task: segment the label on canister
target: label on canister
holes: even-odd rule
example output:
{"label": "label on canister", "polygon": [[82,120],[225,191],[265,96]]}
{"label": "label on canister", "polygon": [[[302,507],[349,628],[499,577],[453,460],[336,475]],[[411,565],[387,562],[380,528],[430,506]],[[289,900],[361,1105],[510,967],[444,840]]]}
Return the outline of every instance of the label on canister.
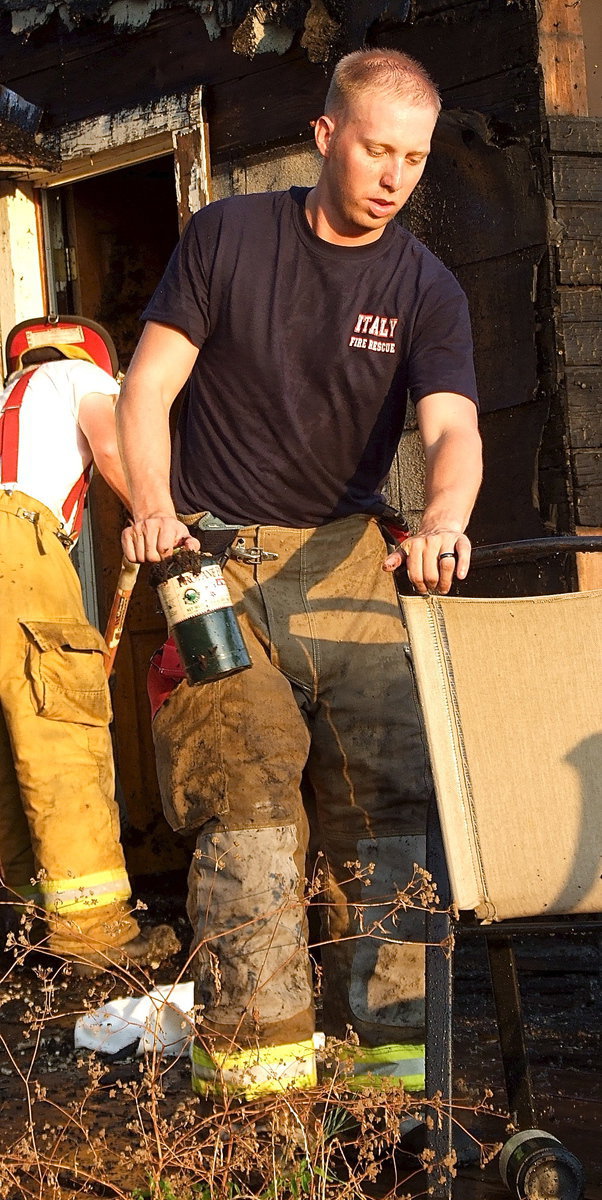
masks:
{"label": "label on canister", "polygon": [[200,574],[185,573],[171,578],[159,585],[157,589],[169,628],[192,617],[202,616],[227,607],[231,607],[231,599],[219,564],[215,563],[204,568]]}

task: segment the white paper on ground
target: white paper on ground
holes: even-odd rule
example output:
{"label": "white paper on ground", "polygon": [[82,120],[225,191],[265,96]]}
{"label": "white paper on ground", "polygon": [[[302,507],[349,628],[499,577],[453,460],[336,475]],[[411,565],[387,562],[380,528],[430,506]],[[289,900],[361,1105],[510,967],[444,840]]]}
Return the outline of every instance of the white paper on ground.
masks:
{"label": "white paper on ground", "polygon": [[147,994],[113,1000],[93,1011],[87,1013],[77,1019],[74,1032],[75,1048],[85,1048],[109,1055],[115,1054],[137,1043],[136,1054],[155,1049],[165,1055],[176,1056],[184,1050],[194,1031],[192,1012],[194,1004],[194,982],[157,987]]}

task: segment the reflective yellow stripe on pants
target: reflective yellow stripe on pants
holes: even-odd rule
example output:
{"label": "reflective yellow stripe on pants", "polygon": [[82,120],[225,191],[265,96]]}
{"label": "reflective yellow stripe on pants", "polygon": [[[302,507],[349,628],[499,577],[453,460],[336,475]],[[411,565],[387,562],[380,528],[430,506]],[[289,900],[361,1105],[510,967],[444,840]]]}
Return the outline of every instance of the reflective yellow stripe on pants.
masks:
{"label": "reflective yellow stripe on pants", "polygon": [[346,1046],[337,1051],[337,1071],[340,1079],[349,1089],[359,1089],[363,1087],[379,1087],[384,1090],[402,1086],[408,1091],[419,1092],[424,1090],[425,1082],[425,1045],[419,1044],[395,1044],[376,1047]]}
{"label": "reflective yellow stripe on pants", "polygon": [[210,1055],[197,1041],[193,1043],[191,1055],[192,1063],[192,1086],[196,1093],[205,1096],[239,1095],[249,1100],[265,1095],[293,1089],[300,1090],[314,1086],[317,1081],[316,1066],[313,1039],[285,1045],[261,1047],[231,1051],[214,1050]]}
{"label": "reflective yellow stripe on pants", "polygon": [[119,871],[107,870],[88,875],[58,880],[41,879],[39,883],[42,904],[46,910],[67,915],[75,915],[92,907],[99,908],[130,898],[131,890],[127,873]]}

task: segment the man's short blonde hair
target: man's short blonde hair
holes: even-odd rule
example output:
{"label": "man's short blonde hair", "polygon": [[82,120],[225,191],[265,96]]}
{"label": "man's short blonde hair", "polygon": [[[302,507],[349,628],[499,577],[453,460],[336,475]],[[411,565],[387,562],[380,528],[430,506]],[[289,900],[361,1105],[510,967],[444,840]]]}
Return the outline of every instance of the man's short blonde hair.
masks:
{"label": "man's short blonde hair", "polygon": [[370,49],[351,52],[342,58],[335,68],[325,102],[325,114],[339,117],[357,95],[372,92],[379,92],[406,100],[412,105],[430,107],[437,113],[441,110],[441,100],[437,87],[422,64],[408,55],[392,49]]}

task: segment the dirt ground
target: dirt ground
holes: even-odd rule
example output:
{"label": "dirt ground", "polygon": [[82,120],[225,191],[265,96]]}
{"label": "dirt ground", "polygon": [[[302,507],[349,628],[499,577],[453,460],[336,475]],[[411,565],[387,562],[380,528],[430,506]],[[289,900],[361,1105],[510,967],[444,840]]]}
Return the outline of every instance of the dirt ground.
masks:
{"label": "dirt ground", "polygon": [[[602,1059],[601,1050],[602,1008],[600,990],[602,967],[602,947],[599,934],[594,933],[522,938],[516,945],[527,1041],[540,1127],[561,1140],[582,1162],[586,1176],[585,1200],[602,1200]],[[494,1013],[483,940],[469,936],[458,945],[455,996],[455,1095],[462,1091],[464,1079],[468,1089],[488,1080],[494,1092],[494,1102],[501,1108],[506,1103]],[[484,1172],[465,1171],[453,1192],[455,1200],[485,1200],[508,1195],[500,1181],[497,1161]]]}
{"label": "dirt ground", "polygon": [[[77,980],[59,970],[45,981],[26,967],[0,975],[0,1161],[26,1164],[32,1146],[28,1129],[33,1129],[38,1160],[49,1163],[46,1174],[34,1165],[17,1175],[19,1182],[0,1184],[0,1200],[52,1200],[84,1194],[83,1183],[87,1177],[87,1194],[115,1197],[150,1194],[144,1165],[148,1132],[148,1098],[141,1088],[146,1065],[132,1056],[100,1066],[88,1054],[73,1049],[73,1027],[78,1014],[106,997],[106,982]],[[517,947],[529,1048],[541,1126],[564,1142],[582,1160],[587,1176],[586,1200],[602,1200],[602,1081],[599,935],[592,931],[586,934],[522,938]],[[494,1111],[503,1113],[506,1103],[482,938],[467,936],[459,941],[456,953],[454,1094],[458,1100],[457,1117],[484,1143],[505,1140],[505,1119],[471,1111],[489,1087]],[[162,1075],[161,1121],[166,1145],[178,1140],[168,1120],[175,1113],[184,1128],[190,1097],[188,1061],[182,1057]],[[505,1195],[495,1161],[481,1171],[477,1166],[459,1170],[453,1200],[494,1200]],[[384,1170],[370,1194],[424,1195],[427,1184],[414,1159],[395,1180]],[[144,896],[149,906],[148,921],[160,907],[160,920],[169,915],[184,946],[189,939],[182,894],[163,888],[161,902],[150,893]],[[171,982],[185,953],[156,973],[155,983]],[[110,984],[113,996],[126,994],[123,980]]]}

